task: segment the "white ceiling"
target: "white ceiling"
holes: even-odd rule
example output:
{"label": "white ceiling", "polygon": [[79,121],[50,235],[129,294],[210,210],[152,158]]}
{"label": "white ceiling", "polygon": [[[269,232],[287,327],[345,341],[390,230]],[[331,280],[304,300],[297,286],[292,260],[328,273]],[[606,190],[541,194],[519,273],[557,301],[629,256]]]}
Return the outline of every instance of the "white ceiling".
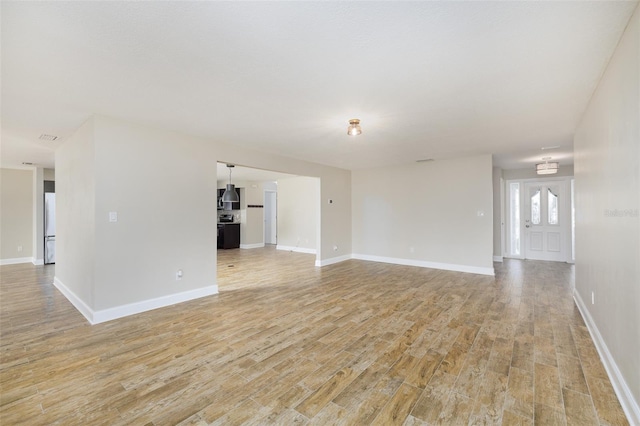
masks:
{"label": "white ceiling", "polygon": [[[92,114],[102,114],[233,144],[348,169],[407,163],[424,158],[441,158],[492,153],[500,164],[525,167],[533,163],[539,148],[560,145],[564,163],[572,163],[572,136],[582,113],[636,5],[637,1],[501,2],[1,2],[2,42],[2,166],[29,161],[53,168],[53,150]],[[349,118],[360,118],[364,134],[355,138],[345,135]],[[57,142],[44,142],[37,139],[42,132],[61,136]]]}
{"label": "white ceiling", "polygon": [[[277,181],[283,179],[294,177],[295,175],[288,174],[272,171],[264,170],[236,165],[234,164],[231,177],[232,179],[232,183],[240,182],[255,181],[253,182]],[[217,163],[217,180],[228,183],[229,177],[229,170],[225,163]]]}

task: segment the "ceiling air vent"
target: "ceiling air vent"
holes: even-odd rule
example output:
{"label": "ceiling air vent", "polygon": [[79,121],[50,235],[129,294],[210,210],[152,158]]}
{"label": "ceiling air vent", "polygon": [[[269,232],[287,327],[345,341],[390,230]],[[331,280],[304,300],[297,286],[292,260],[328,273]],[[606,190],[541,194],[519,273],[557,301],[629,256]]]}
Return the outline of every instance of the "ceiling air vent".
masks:
{"label": "ceiling air vent", "polygon": [[54,141],[58,139],[58,137],[53,135],[45,134],[41,134],[39,137],[40,140],[49,141]]}

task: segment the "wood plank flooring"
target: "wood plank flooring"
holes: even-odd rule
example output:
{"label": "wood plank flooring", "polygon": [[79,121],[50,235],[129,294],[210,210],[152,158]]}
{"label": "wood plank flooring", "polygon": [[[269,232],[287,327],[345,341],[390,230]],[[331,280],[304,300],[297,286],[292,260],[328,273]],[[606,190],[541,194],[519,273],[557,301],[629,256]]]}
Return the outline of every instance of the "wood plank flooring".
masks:
{"label": "wood plank flooring", "polygon": [[219,251],[219,294],[91,327],[52,284],[54,266],[13,265],[0,267],[1,280],[0,295],[0,424],[139,425],[276,424],[280,425],[389,424],[424,425],[505,424],[628,425],[571,294],[573,266],[557,263],[510,260],[496,265],[497,275],[493,277],[352,260],[321,268],[313,268],[314,256],[266,249]]}

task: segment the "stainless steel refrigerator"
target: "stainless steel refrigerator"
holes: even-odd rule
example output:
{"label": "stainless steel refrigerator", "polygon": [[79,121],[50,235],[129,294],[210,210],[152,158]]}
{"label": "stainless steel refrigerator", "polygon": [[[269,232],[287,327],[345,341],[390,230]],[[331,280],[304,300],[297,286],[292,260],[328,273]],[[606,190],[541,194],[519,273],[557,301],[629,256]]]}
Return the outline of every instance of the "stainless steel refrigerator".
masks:
{"label": "stainless steel refrigerator", "polygon": [[44,193],[45,198],[44,203],[44,264],[51,264],[55,263],[55,236],[56,232],[55,219],[55,193],[51,192]]}

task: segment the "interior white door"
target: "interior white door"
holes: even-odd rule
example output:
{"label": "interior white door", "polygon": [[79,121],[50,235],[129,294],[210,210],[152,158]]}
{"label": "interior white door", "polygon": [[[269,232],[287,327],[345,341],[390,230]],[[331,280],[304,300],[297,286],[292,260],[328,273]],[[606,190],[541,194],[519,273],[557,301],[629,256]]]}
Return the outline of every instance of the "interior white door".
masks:
{"label": "interior white door", "polygon": [[266,191],[264,195],[264,212],[265,222],[264,226],[265,234],[265,244],[277,244],[277,192]]}
{"label": "interior white door", "polygon": [[525,204],[524,212],[525,258],[535,260],[567,261],[567,233],[569,229],[569,224],[567,218],[567,212],[563,211],[566,205],[564,198],[566,193],[565,183],[561,181],[550,182],[541,181],[526,183],[524,192]]}

